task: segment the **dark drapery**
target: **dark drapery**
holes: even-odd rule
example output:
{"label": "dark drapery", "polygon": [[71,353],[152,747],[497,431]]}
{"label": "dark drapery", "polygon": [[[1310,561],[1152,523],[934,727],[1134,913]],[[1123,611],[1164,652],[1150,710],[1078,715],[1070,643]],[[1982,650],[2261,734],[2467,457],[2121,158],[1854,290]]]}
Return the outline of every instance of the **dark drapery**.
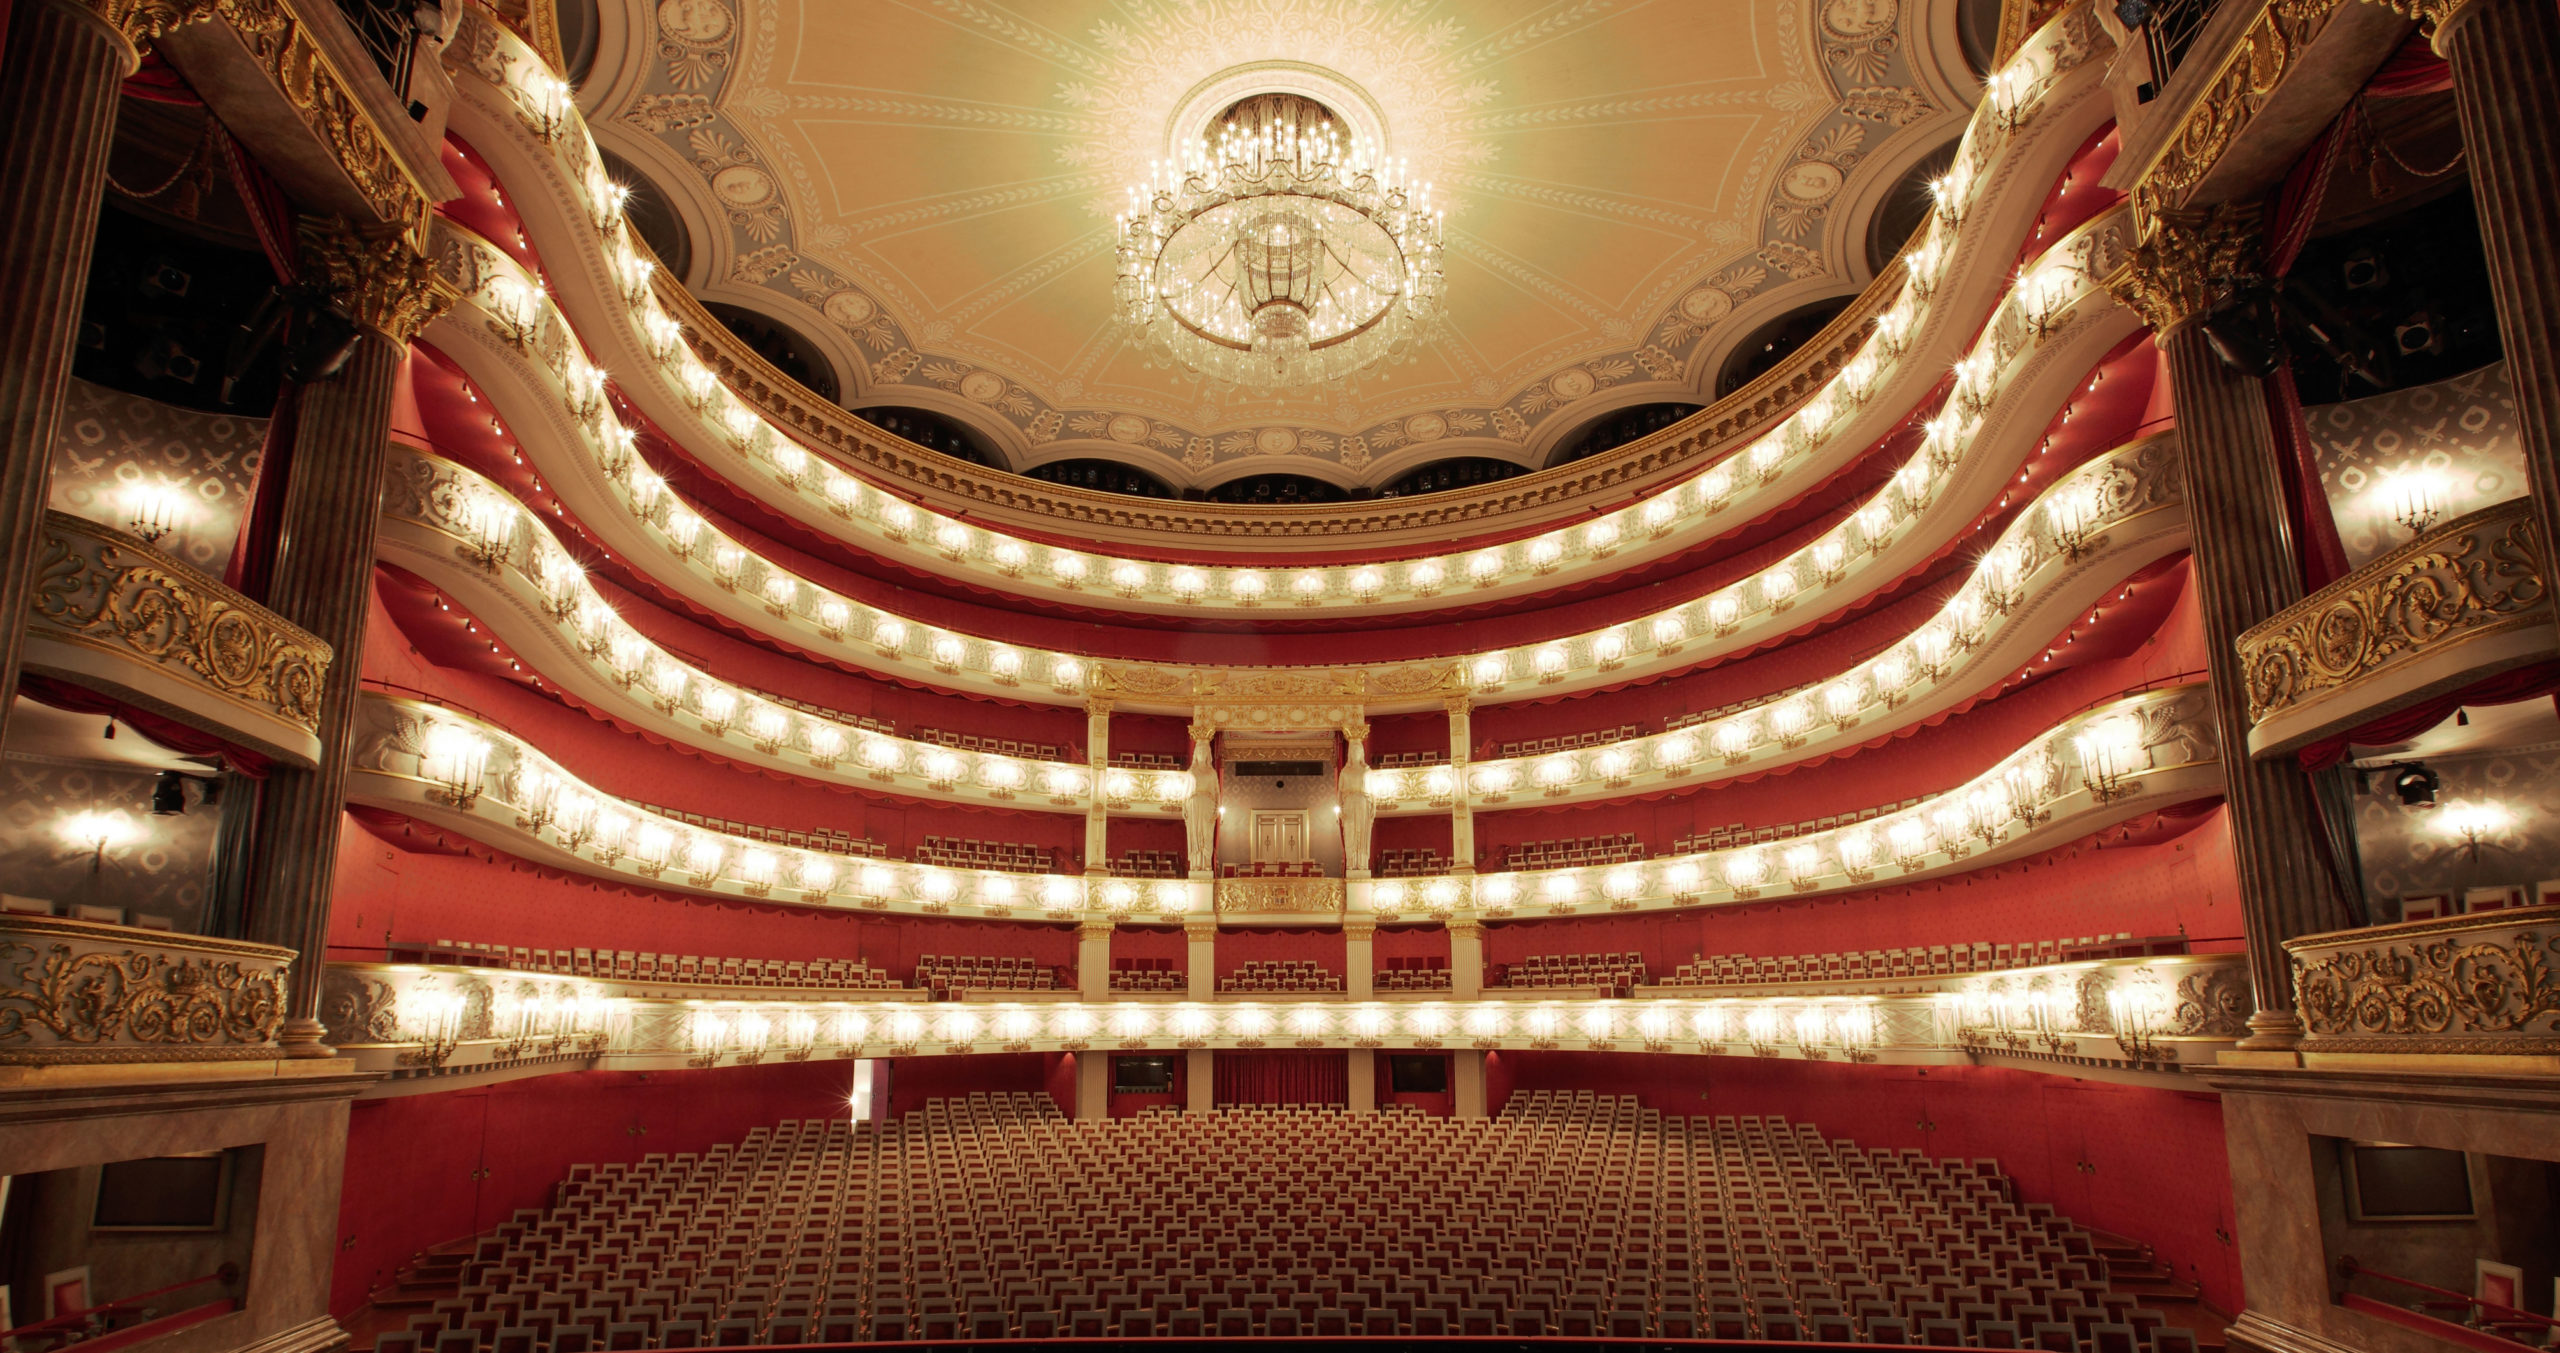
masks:
{"label": "dark drapery", "polygon": [[264,779],[272,762],[267,756],[235,745],[211,733],[147,709],[122,702],[100,692],[32,672],[21,673],[19,694],[39,703],[70,712],[103,715],[143,736],[146,740],[182,755],[219,757],[230,771],[252,779]]}
{"label": "dark drapery", "polygon": [[1341,1051],[1227,1052],[1215,1053],[1213,1090],[1215,1105],[1348,1105],[1347,1054]]}
{"label": "dark drapery", "polygon": [[2350,744],[2381,746],[2404,741],[2438,724],[2460,707],[2499,705],[2560,695],[2560,661],[2547,661],[2505,671],[2461,689],[2415,704],[2344,733],[2309,745],[2296,753],[2305,771],[2323,770],[2346,760]]}

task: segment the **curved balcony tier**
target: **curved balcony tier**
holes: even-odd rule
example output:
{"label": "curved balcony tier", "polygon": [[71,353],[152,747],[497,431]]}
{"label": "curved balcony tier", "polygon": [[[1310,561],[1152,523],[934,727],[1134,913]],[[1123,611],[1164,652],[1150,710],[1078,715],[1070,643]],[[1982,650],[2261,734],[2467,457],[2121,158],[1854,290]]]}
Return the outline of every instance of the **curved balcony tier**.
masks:
{"label": "curved balcony tier", "polygon": [[1781,997],[1595,999],[1430,999],[1360,1002],[1224,999],[1206,1002],[1134,1000],[913,1004],[847,991],[843,1000],[688,1000],[643,996],[622,982],[454,967],[332,962],[325,977],[323,1009],[331,1044],[367,1070],[444,1075],[561,1059],[561,1070],[663,1068],[842,1058],[1044,1051],[1304,1048],[1636,1051],[1926,1066],[1991,1061],[2071,1074],[2207,1066],[2245,1032],[2246,974],[2238,954],[2069,963],[1967,979],[1945,991],[1888,995],[1810,990]]}
{"label": "curved balcony tier", "polygon": [[2286,941],[2305,1036],[2300,1046],[2306,1058],[2451,1054],[2506,1059],[2508,1070],[2547,1073],[2560,1066],[2560,988],[2551,975],[2560,963],[2560,905],[2542,905],[2306,936]]}
{"label": "curved balcony tier", "polygon": [[[2049,417],[2094,363],[2133,330],[2133,319],[2096,282],[2113,270],[2129,243],[2130,218],[2119,208],[2082,225],[2052,251],[2074,262],[2048,264],[2011,294],[1961,366],[1948,407],[1886,484],[1826,531],[1748,576],[1643,617],[1530,646],[1429,659],[1459,666],[1481,701],[1552,696],[1651,676],[1752,647],[1856,601],[1923,564],[2000,498]],[[858,602],[755,551],[688,507],[640,457],[564,318],[546,307],[537,322],[517,323],[494,297],[531,294],[532,277],[502,251],[445,223],[437,258],[467,299],[428,332],[515,420],[549,487],[605,545],[675,594],[743,628],[838,662],[937,685],[1018,699],[1081,701],[1095,661],[1088,656],[994,641]],[[1115,665],[1109,693],[1132,708],[1188,711],[1191,693],[1216,671],[1136,663]],[[489,484],[458,501],[470,518],[457,524],[497,543],[519,537],[521,510]],[[1449,565],[1481,578],[1553,571],[1531,541],[1529,560],[1484,551]],[[1741,495],[1757,450],[1741,466],[1712,468],[1681,493],[1718,502]],[[1380,673],[1368,686],[1419,703],[1437,699],[1440,682]],[[1284,595],[1324,570],[1236,570]],[[1578,532],[1644,534],[1639,519],[1601,518]],[[801,479],[811,468],[795,443],[775,446]],[[569,563],[555,541],[532,547]]]}
{"label": "curved balcony tier", "polygon": [[[764,367],[655,271],[621,217],[621,202],[564,86],[529,47],[474,15],[453,123],[503,179],[530,235],[583,267],[552,277],[589,348],[633,402],[721,478],[817,533],[942,576],[1072,605],[1244,619],[1281,610],[1364,614],[1429,607],[1443,594],[1487,598],[1539,591],[1693,545],[1793,497],[1856,457],[1935,384],[1977,321],[2015,290],[2038,325],[2067,313],[2101,272],[2073,280],[2039,270],[2013,286],[2007,265],[2042,194],[2106,113],[2093,45],[2073,22],[2052,23],[2022,44],[1964,139],[1927,232],[1833,329],[1789,364],[1688,423],[1611,455],[1506,482],[1495,506],[1404,500],[1359,508],[1199,510],[998,476],[905,443],[815,399]],[[1490,546],[1504,566],[1479,584],[1467,558],[1436,559],[1429,568],[1332,562],[1271,577],[1267,570],[1169,564],[1055,543],[1148,541],[1213,552],[1308,544],[1372,558],[1423,556],[1452,538],[1513,536],[1569,515],[1578,523]],[[530,341],[557,322],[549,296],[524,288],[493,301]],[[795,440],[686,345],[688,337],[770,401]],[[1730,452],[1746,469],[1722,494],[1699,494],[1689,482]],[[601,386],[603,373],[590,366],[577,379]]]}
{"label": "curved balcony tier", "polygon": [[[2042,850],[2154,809],[2219,794],[2220,766],[2203,688],[2189,684],[2127,697],[2072,716],[1972,779],[1870,822],[1803,835],[1777,847],[1747,845],[1609,866],[1329,883],[1333,909],[1272,915],[1273,924],[1324,924],[1350,917],[1389,921],[1669,909],[1851,891],[1871,885],[1957,874]],[[1108,879],[986,871],[830,856],[690,826],[600,792],[512,733],[458,711],[368,691],[362,706],[348,793],[352,801],[418,818],[531,860],[576,872],[696,894],[922,914],[1034,919],[1175,922],[1224,910],[1207,881]]]}
{"label": "curved balcony tier", "polygon": [[284,1016],[286,974],[297,955],[274,946],[77,920],[0,912],[0,1065],[266,1060],[283,1056],[276,1037]]}

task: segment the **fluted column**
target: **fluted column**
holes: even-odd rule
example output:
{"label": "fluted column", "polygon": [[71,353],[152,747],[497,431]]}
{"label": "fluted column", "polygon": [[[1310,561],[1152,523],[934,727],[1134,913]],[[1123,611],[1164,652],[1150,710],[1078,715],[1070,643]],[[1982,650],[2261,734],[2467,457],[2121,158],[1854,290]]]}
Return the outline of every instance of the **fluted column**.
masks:
{"label": "fluted column", "polygon": [[1112,923],[1088,921],[1078,925],[1078,993],[1086,1001],[1101,1001],[1110,999],[1111,942],[1115,927]]}
{"label": "fluted column", "polygon": [[2212,698],[2242,903],[2255,1007],[2244,1049],[2275,1052],[2291,1048],[2300,1036],[2284,939],[2348,924],[2317,848],[2321,829],[2310,783],[2290,758],[2260,761],[2249,756],[2247,695],[2236,654],[2237,637],[2301,597],[2289,520],[2260,381],[2218,360],[2201,325],[2216,297],[2216,279],[2255,268],[2259,247],[2255,214],[2226,208],[2165,218],[2114,282],[2116,292],[2151,325],[2167,358],[2191,520],[2193,575],[2213,675]]}
{"label": "fluted column", "polygon": [[2451,66],[2455,98],[2505,357],[2514,391],[2530,492],[2544,542],[2560,540],[2560,11],[2548,0],[2436,0],[2423,6],[2434,27],[2434,46]]}
{"label": "fluted column", "polygon": [[0,734],[14,699],[25,632],[22,623],[37,574],[52,455],[70,372],[112,142],[120,81],[139,64],[135,39],[78,0],[20,0],[6,14],[5,54],[0,59],[0,217],[0,438],[0,529],[6,536],[0,555]]}
{"label": "fluted column", "polygon": [[1450,751],[1452,826],[1451,867],[1455,874],[1472,875],[1475,855],[1474,831],[1468,773],[1471,734],[1470,701],[1466,696],[1451,696],[1444,701],[1448,719]]}
{"label": "fluted column", "polygon": [[1347,1109],[1355,1113],[1373,1113],[1377,1110],[1376,1064],[1377,1052],[1371,1048],[1354,1048],[1346,1051],[1347,1075]]}
{"label": "fluted column", "polygon": [[455,299],[452,291],[404,237],[360,233],[340,221],[305,218],[301,241],[306,272],[358,328],[355,346],[336,376],[302,387],[269,606],[330,644],[334,655],[322,688],[318,725],[320,764],[309,770],[278,766],[264,786],[252,849],[254,875],[247,937],[298,951],[280,1040],[289,1056],[327,1056],[317,1012],[349,748],[359,694],[383,467],[397,376],[411,338]]}
{"label": "fluted column", "polygon": [[1450,948],[1451,993],[1454,1000],[1475,1000],[1482,998],[1485,963],[1484,954],[1484,926],[1478,922],[1458,921],[1447,926]]}
{"label": "fluted column", "polygon": [[1218,927],[1214,921],[1185,923],[1186,949],[1186,992],[1188,999],[1195,1001],[1209,1001],[1215,997],[1215,946]]}
{"label": "fluted column", "polygon": [[1374,923],[1346,922],[1343,927],[1345,942],[1345,987],[1347,998],[1355,1000],[1368,1000],[1375,996]]}

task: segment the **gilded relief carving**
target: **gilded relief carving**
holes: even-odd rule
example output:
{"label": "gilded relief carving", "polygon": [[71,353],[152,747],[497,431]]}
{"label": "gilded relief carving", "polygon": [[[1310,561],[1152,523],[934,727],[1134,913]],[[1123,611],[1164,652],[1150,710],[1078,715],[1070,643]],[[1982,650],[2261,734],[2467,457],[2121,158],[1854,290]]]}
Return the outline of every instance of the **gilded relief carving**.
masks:
{"label": "gilded relief carving", "polygon": [[1276,878],[1258,879],[1220,879],[1215,884],[1217,909],[1222,913],[1260,913],[1338,915],[1344,910],[1345,881],[1337,879]]}
{"label": "gilded relief carving", "polygon": [[2554,958],[2560,958],[2560,908],[2539,908],[2313,937],[2289,942],[2306,1050],[2560,1053],[2560,976],[2554,973]]}
{"label": "gilded relief carving", "polygon": [[2256,268],[2260,248],[2258,219],[2255,209],[2225,206],[2206,211],[2161,213],[2148,223],[2148,238],[2136,246],[2108,281],[2109,289],[2153,330],[2164,334],[2191,319],[2199,318],[2211,307],[2225,279]]}
{"label": "gilded relief carving", "polygon": [[2299,707],[2422,655],[2487,634],[2550,623],[2551,601],[2542,573],[2543,554],[2529,501],[2514,500],[2475,512],[2382,557],[2287,609],[2240,637],[2238,644],[2253,724]]}
{"label": "gilded relief carving", "polygon": [[261,707],[306,730],[316,729],[321,686],[332,656],[325,643],[217,583],[193,573],[109,527],[49,512],[30,612],[34,625],[82,642],[185,671],[192,680],[230,698]]}
{"label": "gilded relief carving", "polygon": [[2194,191],[2242,134],[2344,0],[2270,0],[2244,33],[2132,193],[2138,219],[2146,223],[2163,220],[2185,205]]}
{"label": "gilded relief carving", "polygon": [[303,217],[299,232],[305,265],[354,321],[405,345],[460,297],[456,288],[439,273],[437,262],[397,235],[360,230],[337,217]]}
{"label": "gilded relief carving", "polygon": [[135,947],[120,927],[14,918],[0,928],[0,1063],[222,1059],[273,1055],[273,1039],[282,1019],[285,972],[292,955],[283,950],[174,937],[165,945]]}

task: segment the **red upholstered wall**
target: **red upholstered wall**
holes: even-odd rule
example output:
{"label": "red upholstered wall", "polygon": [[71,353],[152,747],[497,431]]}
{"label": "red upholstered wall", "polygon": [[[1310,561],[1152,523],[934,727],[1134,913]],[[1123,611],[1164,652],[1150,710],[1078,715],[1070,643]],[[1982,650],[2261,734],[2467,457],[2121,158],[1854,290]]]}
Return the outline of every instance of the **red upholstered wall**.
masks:
{"label": "red upholstered wall", "polygon": [[815,1062],[641,1073],[597,1072],[540,1076],[472,1089],[358,1100],[352,1105],[339,1219],[340,1245],[332,1274],[331,1311],[343,1316],[422,1249],[483,1231],[523,1208],[543,1207],[572,1163],[635,1162],[647,1154],[694,1152],[785,1118],[830,1117],[846,1113],[854,1063]]}
{"label": "red upholstered wall", "polygon": [[1188,939],[1181,925],[1159,926],[1122,925],[1115,928],[1110,941],[1110,955],[1114,960],[1143,958],[1171,960],[1174,972],[1187,971]]}
{"label": "red upholstered wall", "polygon": [[1779,1115],[1869,1148],[1916,1149],[1932,1157],[1996,1159],[2027,1202],[2046,1202],[2084,1224],[2144,1242],[2219,1309],[2236,1312],[2243,1300],[2237,1255],[2225,1239],[2235,1227],[2219,1099],[2209,1094],[2107,1084],[2008,1068],[1851,1066],[1749,1058],[1558,1052],[1489,1053],[1488,1106],[1497,1112],[1509,1094],[1532,1089],[1585,1089],[1636,1096],[1665,1113]]}
{"label": "red upholstered wall", "polygon": [[1389,958],[1435,958],[1445,961],[1450,955],[1451,949],[1446,929],[1438,925],[1378,926],[1372,937],[1372,954],[1377,966],[1382,970]]}
{"label": "red upholstered wall", "polygon": [[894,1117],[919,1110],[930,1100],[980,1093],[1032,1092],[1049,1090],[1051,1073],[1059,1054],[1027,1053],[1001,1053],[972,1055],[899,1058],[884,1063],[888,1079],[888,1112]]}

